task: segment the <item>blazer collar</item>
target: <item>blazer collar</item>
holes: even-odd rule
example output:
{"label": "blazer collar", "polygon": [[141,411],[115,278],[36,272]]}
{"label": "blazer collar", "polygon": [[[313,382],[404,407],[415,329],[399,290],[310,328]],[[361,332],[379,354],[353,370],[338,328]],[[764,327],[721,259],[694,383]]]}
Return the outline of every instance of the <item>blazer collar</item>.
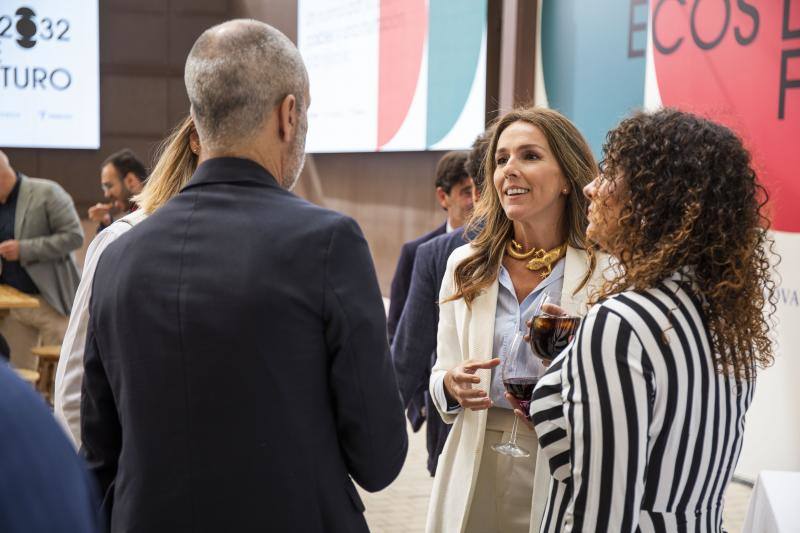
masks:
{"label": "blazer collar", "polygon": [[17,195],[14,225],[14,238],[19,239],[24,217],[31,200],[30,179],[21,173],[18,173],[19,185],[19,189]]}
{"label": "blazer collar", "polygon": [[204,161],[196,170],[189,182],[183,190],[207,184],[230,183],[240,183],[266,187],[272,187],[282,189],[275,178],[263,167],[257,163],[248,159],[232,157],[219,157]]}

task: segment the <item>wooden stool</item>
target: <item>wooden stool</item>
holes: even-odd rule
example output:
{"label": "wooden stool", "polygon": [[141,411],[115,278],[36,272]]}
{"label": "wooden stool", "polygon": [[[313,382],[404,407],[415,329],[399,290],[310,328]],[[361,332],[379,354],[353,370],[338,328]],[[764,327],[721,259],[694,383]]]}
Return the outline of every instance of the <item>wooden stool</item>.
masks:
{"label": "wooden stool", "polygon": [[36,388],[36,384],[40,378],[39,372],[29,369],[25,369],[15,368],[14,370],[20,378],[29,383],[32,387]]}
{"label": "wooden stool", "polygon": [[32,348],[31,353],[38,357],[38,371],[40,375],[40,379],[37,383],[37,388],[42,395],[49,404],[53,406],[54,386],[56,369],[60,354],[61,349],[61,345],[47,345]]}

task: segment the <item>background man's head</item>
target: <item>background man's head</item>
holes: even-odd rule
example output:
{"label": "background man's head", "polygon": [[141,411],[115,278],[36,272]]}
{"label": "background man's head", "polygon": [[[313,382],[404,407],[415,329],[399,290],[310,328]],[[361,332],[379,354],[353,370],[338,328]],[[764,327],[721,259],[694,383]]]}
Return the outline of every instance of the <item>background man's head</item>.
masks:
{"label": "background man's head", "polygon": [[483,188],[485,180],[485,159],[491,139],[491,131],[487,130],[479,135],[475,140],[467,157],[465,165],[466,171],[473,181],[473,187],[472,191],[473,203],[477,203]]}
{"label": "background man's head", "polygon": [[130,209],[130,198],[141,191],[147,175],[146,169],[144,165],[134,152],[129,149],[124,149],[110,155],[103,163],[101,169],[101,185],[105,198],[112,201],[117,210],[124,212]]}
{"label": "background man's head", "polygon": [[10,162],[6,154],[2,151],[0,151],[0,201],[5,201],[13,189],[16,182],[16,173],[10,164]]}
{"label": "background man's head", "polygon": [[473,207],[472,190],[472,180],[465,167],[468,153],[463,151],[453,151],[445,154],[438,163],[436,169],[436,194],[441,207],[448,212],[448,221],[453,228],[458,228],[464,224]]}
{"label": "background man's head", "polygon": [[191,106],[191,113],[207,157],[230,156],[248,157],[265,166],[285,188],[293,187],[303,167],[307,121],[306,112],[309,104],[308,77],[303,61],[295,45],[278,30],[262,22],[241,19],[229,21],[206,30],[196,41],[187,59],[184,78]]}

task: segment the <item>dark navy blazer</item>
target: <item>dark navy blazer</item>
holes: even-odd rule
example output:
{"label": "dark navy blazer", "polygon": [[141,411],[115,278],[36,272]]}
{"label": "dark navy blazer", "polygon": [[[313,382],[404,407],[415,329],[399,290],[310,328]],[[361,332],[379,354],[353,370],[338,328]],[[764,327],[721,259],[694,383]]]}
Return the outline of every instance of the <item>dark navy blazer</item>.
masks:
{"label": "dark navy blazer", "polygon": [[392,342],[406,301],[411,282],[413,267],[416,253],[419,246],[433,239],[446,233],[446,223],[430,232],[414,240],[407,242],[402,246],[394,276],[391,283],[390,304],[387,319],[389,342]]}
{"label": "dark navy blazer", "polygon": [[214,158],[201,164],[187,186],[159,210],[110,245],[101,256],[95,275],[85,358],[82,410],[82,439],[89,465],[101,484],[113,532],[133,532],[368,532],[362,505],[351,478],[370,492],[386,487],[400,472],[407,450],[406,426],[390,358],[382,299],[368,246],[357,224],[348,217],[314,205],[283,189],[263,167],[246,159]]}
{"label": "dark navy blazer", "polygon": [[0,362],[0,481],[0,533],[91,533],[99,530],[94,484],[84,464],[42,400],[29,385],[18,378],[5,362]]}
{"label": "dark navy blazer", "polygon": [[442,421],[432,403],[428,391],[430,372],[436,357],[435,353],[438,322],[438,300],[440,287],[445,273],[448,259],[453,250],[465,244],[462,227],[452,232],[435,238],[419,246],[414,263],[410,289],[397,329],[392,346],[392,354],[401,395],[408,410],[408,417],[415,429],[420,427],[424,419],[419,406],[424,405],[428,422],[427,427],[428,468],[432,476],[435,472],[436,464],[451,427]]}

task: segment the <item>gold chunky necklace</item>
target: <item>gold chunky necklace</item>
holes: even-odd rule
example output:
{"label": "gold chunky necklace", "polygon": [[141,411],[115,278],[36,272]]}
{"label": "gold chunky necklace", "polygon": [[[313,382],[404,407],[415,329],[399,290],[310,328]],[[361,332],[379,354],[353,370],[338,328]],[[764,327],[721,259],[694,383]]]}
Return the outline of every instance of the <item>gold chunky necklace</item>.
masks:
{"label": "gold chunky necklace", "polygon": [[507,244],[506,253],[512,258],[518,260],[529,260],[525,267],[531,271],[538,271],[542,280],[546,279],[552,271],[553,264],[566,255],[567,247],[566,242],[559,246],[550,250],[541,249],[534,247],[530,250],[526,252],[523,251],[523,246],[512,238]]}

